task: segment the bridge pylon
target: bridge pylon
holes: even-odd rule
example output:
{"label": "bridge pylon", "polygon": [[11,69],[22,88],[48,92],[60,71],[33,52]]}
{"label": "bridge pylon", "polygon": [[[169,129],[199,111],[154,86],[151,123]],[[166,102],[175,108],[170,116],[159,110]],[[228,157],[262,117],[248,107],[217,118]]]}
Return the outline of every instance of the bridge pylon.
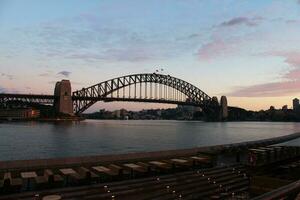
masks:
{"label": "bridge pylon", "polygon": [[212,101],[211,105],[204,108],[203,109],[204,114],[206,122],[207,121],[227,121],[228,117],[228,109],[227,100],[226,96],[222,96],[219,103],[217,96],[213,96],[215,97],[212,97]]}
{"label": "bridge pylon", "polygon": [[73,112],[73,104],[72,97],[71,84],[69,80],[63,80],[58,82],[57,82],[55,86],[54,93],[55,98],[54,101],[54,107],[55,111],[57,114],[74,115]]}
{"label": "bridge pylon", "polygon": [[226,121],[228,118],[228,107],[227,98],[226,96],[222,96],[220,102],[220,117],[221,121]]}

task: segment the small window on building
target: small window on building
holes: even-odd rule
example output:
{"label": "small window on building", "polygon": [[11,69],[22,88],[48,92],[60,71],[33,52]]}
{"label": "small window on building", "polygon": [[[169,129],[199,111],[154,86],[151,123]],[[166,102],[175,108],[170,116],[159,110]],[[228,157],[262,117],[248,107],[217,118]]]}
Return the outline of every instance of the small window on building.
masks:
{"label": "small window on building", "polygon": [[68,94],[66,91],[64,95],[67,96]]}

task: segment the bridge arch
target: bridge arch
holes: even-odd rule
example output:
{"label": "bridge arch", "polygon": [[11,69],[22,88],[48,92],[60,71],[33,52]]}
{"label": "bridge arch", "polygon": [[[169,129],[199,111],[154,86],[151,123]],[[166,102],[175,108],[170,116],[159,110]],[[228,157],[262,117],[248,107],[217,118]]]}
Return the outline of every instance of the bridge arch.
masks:
{"label": "bridge arch", "polygon": [[[182,104],[198,106],[204,108],[215,105],[214,104],[211,97],[197,87],[181,79],[168,75],[153,73],[146,73],[140,74],[128,75],[108,80],[91,86],[80,90],[74,91],[72,97],[74,106],[74,113],[79,114],[83,112],[98,101],[125,101],[148,102]],[[147,84],[147,83],[159,85],[166,86],[173,89],[178,91],[183,94],[188,98],[183,101],[179,101],[178,99],[169,99],[169,97],[163,98],[144,98],[130,97],[130,88],[132,85],[143,84],[141,83]],[[114,93],[123,89],[129,86],[129,97],[113,97]],[[145,90],[147,90],[147,86],[146,84]]]}

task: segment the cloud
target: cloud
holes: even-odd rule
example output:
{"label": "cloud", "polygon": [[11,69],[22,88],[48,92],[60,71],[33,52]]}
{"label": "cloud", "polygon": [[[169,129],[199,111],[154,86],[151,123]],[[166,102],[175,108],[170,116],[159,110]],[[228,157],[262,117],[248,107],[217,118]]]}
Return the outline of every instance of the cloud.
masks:
{"label": "cloud", "polygon": [[270,97],[283,96],[295,94],[299,93],[300,84],[300,80],[297,80],[293,81],[289,81],[277,82],[262,84],[255,85],[246,87],[242,87],[228,94],[228,96],[243,97]]}
{"label": "cloud", "polygon": [[202,61],[210,61],[223,56],[232,54],[233,52],[237,53],[237,52],[241,47],[243,43],[244,40],[241,38],[231,38],[231,39],[224,40],[226,39],[216,39],[212,41],[201,46],[198,50],[196,54],[198,58]]}
{"label": "cloud", "polygon": [[[38,34],[41,45],[38,47],[42,54],[48,57],[59,57],[65,59],[75,59],[89,62],[97,60],[122,61],[135,62],[158,58],[165,54],[153,53],[162,42],[156,40],[158,39],[144,34],[147,33],[137,33],[122,26],[114,26],[105,23],[96,16],[88,13],[84,13],[72,19],[49,23],[41,25],[38,30]],[[172,42],[164,41],[166,45],[166,50],[171,51],[175,48],[168,48],[168,45],[172,45]],[[78,24],[80,24],[80,28],[78,28]],[[112,49],[113,46],[117,47]]]}
{"label": "cloud", "polygon": [[282,81],[260,84],[244,87],[240,87],[236,89],[232,92],[228,94],[228,96],[245,97],[267,97],[284,96],[296,94],[300,94],[300,52],[294,51],[290,52],[269,52],[264,54],[263,56],[268,56],[266,55],[284,57],[284,62],[290,67],[281,77]]}
{"label": "cloud", "polygon": [[225,52],[227,48],[228,50],[227,44],[222,40],[216,40],[214,41],[213,41],[204,45],[199,49],[197,53],[200,60],[210,60],[214,58],[215,56],[219,56],[223,54],[224,50]]}
{"label": "cloud", "polygon": [[242,25],[250,26],[254,26],[258,25],[261,20],[263,20],[263,18],[261,17],[255,17],[251,18],[245,17],[236,17],[234,18],[233,18],[227,21],[225,21],[219,24],[219,26],[224,27],[228,27]]}
{"label": "cloud", "polygon": [[44,77],[48,77],[52,76],[52,73],[50,72],[47,72],[39,74],[39,76]]}
{"label": "cloud", "polygon": [[[71,85],[83,85],[83,83],[82,82],[78,82],[74,81],[71,80]],[[49,81],[48,84],[55,85],[57,82],[58,81]]]}
{"label": "cloud", "polygon": [[[150,60],[158,60],[175,57],[181,54],[186,53],[188,49],[190,52],[198,46],[202,34],[198,33],[190,34],[189,32],[186,37],[181,38],[177,40],[177,34],[170,34],[170,30],[161,30],[160,33],[141,29],[133,29],[126,23],[122,23],[118,20],[109,21],[98,15],[94,15],[89,13],[82,13],[81,15],[71,18],[64,18],[37,25],[38,26],[21,28],[15,30],[16,38],[20,38],[28,36],[22,40],[22,46],[31,47],[38,55],[44,59],[52,58],[64,60],[67,59],[67,63],[70,60],[88,62],[93,62],[101,60],[112,62],[141,62]],[[44,72],[41,76],[47,76]],[[19,43],[15,45],[20,47]]]}
{"label": "cloud", "polygon": [[300,20],[297,20],[293,19],[292,20],[288,20],[284,21],[288,24],[291,24],[300,23]]}
{"label": "cloud", "polygon": [[25,88],[20,88],[16,89],[17,88],[12,88],[4,87],[0,86],[0,93],[22,93],[19,91],[23,91],[21,90]]}
{"label": "cloud", "polygon": [[65,77],[69,77],[69,75],[73,72],[67,71],[61,71],[56,74],[61,75]]}
{"label": "cloud", "polygon": [[0,74],[0,75],[5,78],[10,79],[8,80],[13,80],[14,78],[14,76],[9,74],[3,73]]}
{"label": "cloud", "polygon": [[109,61],[118,61],[133,62],[137,62],[155,59],[166,56],[163,54],[158,56],[158,52],[152,51],[152,47],[141,47],[138,45],[134,46],[133,44],[133,46],[124,48],[112,48],[104,50],[100,52],[95,53],[93,52],[82,52],[70,54],[65,56],[65,58],[70,59],[78,59],[88,61],[102,60]]}
{"label": "cloud", "polygon": [[198,39],[202,37],[203,35],[204,34],[196,33],[192,33],[194,34],[189,34],[189,35],[176,38],[176,41],[182,41],[189,40]]}

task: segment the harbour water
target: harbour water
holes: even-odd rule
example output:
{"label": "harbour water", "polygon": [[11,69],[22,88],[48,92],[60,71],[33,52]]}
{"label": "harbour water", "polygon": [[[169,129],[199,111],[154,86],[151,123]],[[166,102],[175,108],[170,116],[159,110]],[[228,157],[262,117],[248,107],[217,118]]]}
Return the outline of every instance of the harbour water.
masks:
{"label": "harbour water", "polygon": [[[237,122],[215,123],[188,121],[151,121],[143,120],[131,121],[103,120],[87,120],[79,122],[42,123],[38,122],[8,122],[0,123],[0,160],[14,160],[67,157],[108,154],[115,154],[132,152],[151,151],[191,148],[203,146],[232,143],[262,139],[280,136],[296,132],[300,132],[300,123],[272,122]],[[288,142],[291,144],[300,145],[300,139]]]}

